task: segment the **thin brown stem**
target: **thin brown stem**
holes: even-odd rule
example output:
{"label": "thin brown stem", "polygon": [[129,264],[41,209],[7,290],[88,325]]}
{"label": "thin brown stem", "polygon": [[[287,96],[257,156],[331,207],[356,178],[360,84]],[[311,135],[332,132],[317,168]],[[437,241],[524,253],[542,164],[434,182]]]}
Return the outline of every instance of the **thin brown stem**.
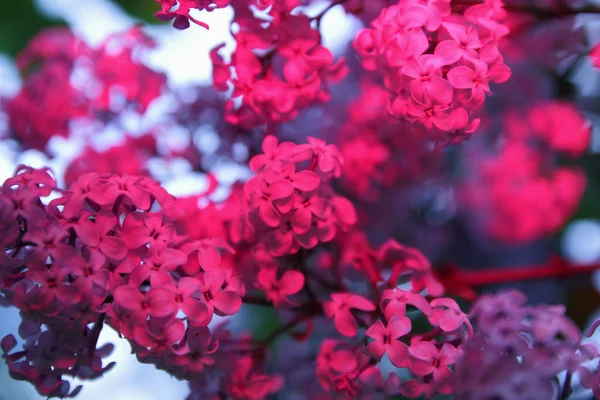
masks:
{"label": "thin brown stem", "polygon": [[88,357],[92,363],[94,357],[99,337],[103,327],[106,314],[102,313],[92,329],[90,335],[88,339],[89,340],[88,345]]}

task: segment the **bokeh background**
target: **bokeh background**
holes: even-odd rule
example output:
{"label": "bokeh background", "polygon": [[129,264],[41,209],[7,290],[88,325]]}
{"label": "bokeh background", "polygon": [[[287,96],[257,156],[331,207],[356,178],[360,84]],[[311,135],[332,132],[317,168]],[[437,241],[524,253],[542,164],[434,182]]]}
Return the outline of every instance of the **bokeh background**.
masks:
{"label": "bokeh background", "polygon": [[[211,29],[207,31],[194,25],[186,31],[177,31],[167,24],[160,23],[152,17],[158,6],[153,0],[18,0],[3,2],[0,9],[0,96],[10,96],[20,89],[20,77],[14,65],[14,58],[33,36],[47,27],[66,25],[91,44],[98,44],[109,34],[123,31],[137,23],[148,25],[145,29],[158,43],[158,48],[148,55],[147,64],[167,74],[171,88],[180,90],[197,85],[209,85],[211,70],[208,51],[223,40],[231,44],[228,24],[233,14],[227,9],[215,11],[208,16]],[[558,249],[570,260],[583,264],[600,260],[600,90],[600,74],[587,62],[581,62],[565,84],[583,99],[581,107],[594,125],[591,149],[580,161],[586,173],[588,186],[578,211],[562,232],[555,236],[553,246]],[[148,365],[140,364],[130,353],[129,346],[108,329],[104,329],[99,342],[113,342],[117,347],[109,361],[117,361],[117,367],[100,380],[87,383],[79,398],[83,400],[109,399],[114,400],[144,399],[149,400],[182,400],[188,392],[187,385]],[[522,284],[534,301],[561,302],[568,305],[570,315],[584,329],[591,318],[600,315],[600,272],[590,278],[583,277],[567,288],[555,281]],[[82,143],[75,139],[53,138],[49,148],[52,158],[36,150],[18,151],[11,140],[0,140],[0,182],[11,175],[18,164],[28,164],[36,167],[49,166],[61,176],[68,162],[81,151]],[[166,188],[176,196],[200,192],[208,185],[205,176],[192,170],[185,162],[148,165],[158,175],[163,174]],[[322,23],[325,44],[337,55],[343,54],[356,31],[362,27],[360,20],[347,15],[338,7],[327,14]],[[499,258],[501,264],[513,266],[538,262],[547,243],[536,243],[507,251],[502,247],[477,259],[471,248],[460,253],[468,258],[465,263],[477,264],[482,259]],[[29,384],[15,381],[8,376],[6,365],[0,362],[0,400],[25,400],[41,398]],[[129,130],[142,132],[145,128],[169,113],[169,97],[157,101],[143,118],[124,116]],[[232,162],[219,159],[215,173],[220,181],[226,183],[248,176],[248,170]],[[0,337],[15,332],[19,322],[16,310],[0,308]],[[100,149],[120,140],[122,133],[108,126],[94,141]],[[575,25],[584,26],[591,42],[600,40],[600,21],[582,17]],[[202,146],[208,153],[217,140],[214,132],[207,131],[200,135]],[[0,113],[0,133],[7,130],[5,117]],[[181,137],[175,129],[169,137],[174,143]],[[580,392],[575,398],[588,398],[589,393]],[[323,8],[316,2],[316,9]]]}

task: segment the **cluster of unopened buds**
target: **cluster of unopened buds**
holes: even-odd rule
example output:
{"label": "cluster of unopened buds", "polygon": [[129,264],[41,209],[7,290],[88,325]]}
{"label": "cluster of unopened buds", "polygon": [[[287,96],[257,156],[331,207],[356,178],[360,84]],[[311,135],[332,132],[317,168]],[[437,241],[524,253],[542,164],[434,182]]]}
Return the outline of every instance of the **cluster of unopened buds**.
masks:
{"label": "cluster of unopened buds", "polygon": [[378,18],[371,22],[371,27],[358,32],[353,45],[361,57],[363,67],[369,71],[375,71],[382,76],[385,87],[392,93],[389,108],[390,113],[403,119],[422,124],[436,140],[457,142],[471,134],[480,125],[480,120],[474,115],[491,93],[490,83],[502,83],[510,78],[510,69],[503,62],[499,49],[499,40],[509,32],[503,22],[506,17],[502,1],[487,1],[482,4],[474,4],[460,14],[451,11],[451,0],[430,1],[402,0],[397,4],[383,9]]}

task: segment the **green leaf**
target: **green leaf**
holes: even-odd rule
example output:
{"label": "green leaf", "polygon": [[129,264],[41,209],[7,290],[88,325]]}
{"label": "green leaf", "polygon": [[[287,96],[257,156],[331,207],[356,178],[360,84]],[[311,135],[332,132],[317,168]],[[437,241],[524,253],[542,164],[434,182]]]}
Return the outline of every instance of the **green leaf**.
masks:
{"label": "green leaf", "polygon": [[61,20],[52,19],[42,14],[35,5],[33,0],[20,0],[16,1],[5,1],[2,5],[2,13],[0,13],[0,52],[12,56],[16,55],[25,48],[28,42],[38,33],[44,29],[53,26],[64,26],[65,22]]}
{"label": "green leaf", "polygon": [[155,0],[114,0],[117,4],[123,8],[127,13],[133,17],[148,23],[161,23],[161,21],[154,17],[154,14],[160,10],[160,4]]}

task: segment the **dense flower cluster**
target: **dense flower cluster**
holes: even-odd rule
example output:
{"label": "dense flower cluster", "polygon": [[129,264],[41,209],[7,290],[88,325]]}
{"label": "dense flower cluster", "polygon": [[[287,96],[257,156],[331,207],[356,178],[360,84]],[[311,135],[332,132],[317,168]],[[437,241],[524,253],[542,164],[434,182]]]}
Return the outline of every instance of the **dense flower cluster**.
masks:
{"label": "dense flower cluster", "polygon": [[[104,371],[95,347],[97,336],[89,333],[86,326],[95,321],[98,332],[105,321],[129,340],[140,361],[153,363],[177,376],[184,377],[202,372],[205,365],[215,364],[211,355],[217,347],[207,327],[214,315],[232,315],[240,309],[244,287],[229,268],[221,267],[218,248],[233,251],[227,244],[217,239],[192,240],[177,233],[163,213],[175,200],[150,178],[93,173],[83,175],[62,195],[45,206],[39,200],[56,190],[54,181],[47,171],[20,167],[14,177],[6,181],[2,189],[3,225],[8,229],[1,242],[7,250],[3,252],[1,290],[7,300],[20,309],[26,318],[27,328],[20,331],[28,342],[23,351],[5,355],[12,373],[37,385],[39,392],[50,395],[69,394],[63,375],[75,375],[85,379],[96,377]],[[2,350],[7,354],[15,345],[5,345]],[[9,337],[5,343],[15,343]],[[79,363],[88,368],[81,369]]]}
{"label": "dense flower cluster", "polygon": [[253,13],[246,2],[239,1],[234,3],[235,17],[233,21],[239,27],[234,34],[236,46],[227,64],[219,52],[223,45],[217,47],[210,53],[213,64],[213,85],[217,90],[226,91],[232,89],[231,98],[226,105],[226,120],[233,124],[249,128],[267,124],[287,122],[296,117],[299,112],[319,102],[327,102],[330,96],[328,86],[343,79],[348,71],[344,59],[334,60],[331,51],[321,44],[322,40],[320,32],[312,23],[319,20],[320,16],[312,18],[296,11],[303,2],[299,0],[292,1],[260,2],[267,15]]}
{"label": "dense flower cluster", "polygon": [[465,345],[458,364],[455,395],[459,398],[467,400],[485,398],[516,399],[551,399],[563,389],[556,386],[555,377],[561,372],[566,371],[570,374],[581,374],[585,386],[589,388],[598,386],[590,382],[593,373],[585,367],[585,363],[599,357],[600,353],[593,343],[582,343],[582,336],[576,324],[564,315],[566,309],[562,306],[530,306],[526,304],[526,297],[518,291],[508,291],[497,295],[484,295],[475,304],[470,315],[476,327],[476,334]]}
{"label": "dense flower cluster", "polygon": [[70,125],[79,120],[99,119],[108,113],[122,111],[126,106],[143,114],[151,102],[164,91],[166,80],[165,76],[150,69],[140,62],[138,54],[141,48],[154,46],[153,42],[136,27],[123,34],[110,37],[97,48],[91,48],[65,28],[55,28],[39,34],[18,57],[17,64],[26,78],[21,91],[7,102],[6,107],[13,132],[25,146],[43,150],[49,139],[55,135],[66,137],[70,135]]}
{"label": "dense flower cluster", "polygon": [[[329,183],[330,178],[341,176],[342,159],[336,146],[327,144],[319,139],[309,137],[309,144],[297,145],[290,142],[278,143],[276,137],[268,136],[263,140],[263,149],[265,153],[256,156],[250,160],[250,167],[258,174],[245,184],[244,191],[249,203],[247,219],[273,256],[279,256],[297,253],[300,247],[307,249],[314,248],[317,244],[333,240],[338,231],[346,231],[356,223],[356,213],[351,202],[333,191]],[[309,162],[303,169],[298,166],[304,162]]]}
{"label": "dense flower cluster", "polygon": [[359,32],[353,45],[361,57],[363,67],[370,71],[377,71],[383,76],[385,87],[392,93],[389,108],[391,114],[406,120],[419,123],[438,136],[438,140],[447,141],[448,132],[457,137],[457,132],[468,137],[477,127],[481,121],[473,115],[483,104],[487,95],[491,94],[489,83],[502,83],[510,77],[510,70],[503,62],[503,58],[499,51],[499,40],[509,32],[503,22],[506,16],[501,0],[488,1],[468,7],[462,15],[451,11],[450,0],[432,1],[402,0],[398,4],[385,8],[371,26]]}
{"label": "dense flower cluster", "polygon": [[[460,346],[472,333],[470,322],[454,300],[441,297],[442,287],[431,275],[429,262],[415,249],[403,246],[390,239],[376,250],[367,244],[359,250],[354,242],[340,244],[342,253],[356,252],[353,256],[354,262],[362,265],[363,276],[371,282],[372,288],[367,297],[355,293],[339,292],[331,294],[331,299],[323,304],[326,316],[333,320],[336,330],[345,338],[323,341],[317,361],[317,376],[322,387],[328,391],[343,392],[351,396],[380,392],[390,395],[402,394],[410,398],[416,398],[422,395],[430,396],[437,393],[448,394],[453,390],[453,369]],[[382,360],[384,356],[396,369],[384,379]],[[359,345],[353,344],[359,331],[368,339]],[[343,255],[341,260],[347,259],[349,255]],[[414,325],[419,320],[419,329]]]}
{"label": "dense flower cluster", "polygon": [[470,210],[479,210],[480,223],[488,235],[504,242],[526,242],[550,235],[557,231],[577,209],[586,187],[586,178],[581,168],[568,166],[555,166],[556,153],[573,158],[581,155],[588,147],[590,140],[590,125],[571,104],[562,101],[537,105],[523,114],[516,111],[506,113],[504,120],[503,142],[499,144],[501,150],[493,157],[486,158],[475,154],[479,175],[462,188],[463,204]]}

